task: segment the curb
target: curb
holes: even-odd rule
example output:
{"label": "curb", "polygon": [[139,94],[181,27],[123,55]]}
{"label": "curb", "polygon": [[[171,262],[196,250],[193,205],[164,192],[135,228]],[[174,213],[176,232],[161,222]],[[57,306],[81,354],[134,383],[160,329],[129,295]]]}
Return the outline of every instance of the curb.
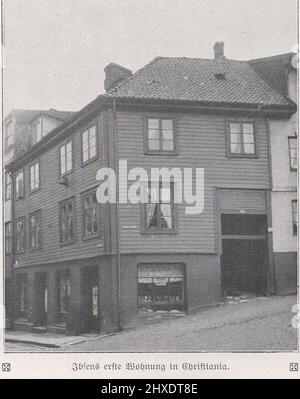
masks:
{"label": "curb", "polygon": [[28,344],[36,346],[44,347],[49,348],[59,348],[60,346],[60,345],[48,343],[38,342],[29,340],[19,339],[9,338],[5,338],[5,342],[16,343]]}

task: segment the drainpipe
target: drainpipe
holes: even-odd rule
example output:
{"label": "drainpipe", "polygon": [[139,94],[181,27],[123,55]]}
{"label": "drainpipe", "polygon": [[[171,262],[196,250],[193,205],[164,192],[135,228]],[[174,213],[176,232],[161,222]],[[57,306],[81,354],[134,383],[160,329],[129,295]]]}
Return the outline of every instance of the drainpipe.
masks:
{"label": "drainpipe", "polygon": [[[15,249],[15,233],[14,229],[15,225],[14,220],[14,198],[15,194],[14,189],[14,176],[12,171],[10,172],[9,172],[11,180],[11,200],[10,198],[11,203],[10,207],[11,215],[11,266],[11,285],[10,300],[11,302],[10,307],[10,311],[9,320],[10,328],[13,328],[13,325],[15,313],[15,296],[14,277],[14,273],[15,255],[14,257]],[[5,264],[4,267],[5,269]]]}
{"label": "drainpipe", "polygon": [[119,244],[120,243],[119,222],[119,173],[118,162],[117,139],[117,132],[116,109],[116,100],[117,99],[113,98],[113,123],[114,145],[114,166],[116,178],[116,214],[115,218],[116,218],[115,222],[116,236],[115,234],[116,240],[116,250],[117,272],[117,299],[118,321],[118,329],[122,331],[121,322],[121,286],[120,282],[121,278],[121,272],[120,270],[121,260]]}
{"label": "drainpipe", "polygon": [[[269,173],[270,187],[269,196],[267,193],[267,218],[268,228],[273,228],[272,213],[272,195],[273,185],[272,162],[271,140],[270,133],[270,120],[268,116],[266,118],[267,141],[268,147],[268,161]],[[268,292],[269,296],[271,292],[270,273],[272,273],[273,281],[273,290],[276,295],[277,293],[277,284],[276,271],[274,262],[273,245],[273,232],[268,232],[268,248],[269,266],[268,279],[267,277],[268,283]]]}

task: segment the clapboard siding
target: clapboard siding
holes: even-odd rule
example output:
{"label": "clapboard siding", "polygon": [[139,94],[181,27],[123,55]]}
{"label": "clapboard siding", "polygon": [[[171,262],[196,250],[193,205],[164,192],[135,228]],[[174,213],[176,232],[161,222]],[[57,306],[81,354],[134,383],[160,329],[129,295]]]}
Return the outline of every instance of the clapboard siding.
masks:
{"label": "clapboard siding", "polygon": [[[67,176],[68,180],[68,188],[58,183],[59,171],[59,148],[62,143],[51,148],[40,156],[40,180],[41,187],[39,191],[29,194],[29,164],[25,166],[25,198],[15,201],[15,218],[26,216],[26,252],[15,256],[20,267],[78,258],[84,258],[98,255],[103,252],[103,238],[98,238],[87,240],[82,240],[82,229],[81,192],[97,186],[96,177],[96,172],[103,164],[103,139],[102,116],[93,121],[98,125],[98,159],[82,167],[81,164],[81,132],[84,128],[75,130],[72,136],[74,141],[73,152],[73,173]],[[59,235],[59,201],[75,196],[76,224],[76,243],[64,246],[60,246]],[[34,251],[29,248],[29,214],[40,209],[42,212],[42,248]]]}
{"label": "clapboard siding", "polygon": [[[120,226],[120,244],[122,253],[163,252],[192,252],[215,253],[217,246],[215,235],[215,214],[214,199],[215,187],[269,189],[268,156],[268,146],[265,119],[256,119],[257,141],[259,154],[258,158],[227,158],[226,153],[225,116],[176,113],[175,120],[178,148],[178,154],[174,156],[144,155],[144,113],[125,111],[118,111],[117,116],[117,146],[118,158],[128,160],[128,169],[135,167],[143,167],[149,172],[151,167],[182,167],[205,168],[205,204],[203,213],[196,215],[185,215],[185,204],[176,205],[177,209],[178,231],[176,235],[151,236],[141,234],[140,223],[140,205],[120,204],[119,208]],[[230,120],[235,119],[231,115]]]}
{"label": "clapboard siding", "polygon": [[264,191],[254,190],[225,190],[220,190],[220,211],[227,212],[234,211],[242,209],[246,210],[250,210],[258,212],[266,213],[266,196]]}

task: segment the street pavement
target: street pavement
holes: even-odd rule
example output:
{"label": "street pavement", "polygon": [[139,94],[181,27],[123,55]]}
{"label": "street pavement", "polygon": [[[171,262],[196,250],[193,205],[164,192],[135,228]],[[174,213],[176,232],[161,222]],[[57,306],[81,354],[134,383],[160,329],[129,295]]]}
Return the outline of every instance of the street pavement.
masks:
{"label": "street pavement", "polygon": [[113,335],[92,338],[75,344],[52,349],[17,343],[6,343],[6,351],[16,352],[21,351],[31,351],[96,352],[176,352],[208,351],[212,352],[223,351],[295,351],[297,347],[297,329],[292,326],[292,318],[296,315],[292,311],[292,307],[297,303],[296,295],[291,296],[252,298],[246,301],[233,303],[201,311],[195,314],[163,321],[159,323],[147,325],[134,329],[120,332]]}

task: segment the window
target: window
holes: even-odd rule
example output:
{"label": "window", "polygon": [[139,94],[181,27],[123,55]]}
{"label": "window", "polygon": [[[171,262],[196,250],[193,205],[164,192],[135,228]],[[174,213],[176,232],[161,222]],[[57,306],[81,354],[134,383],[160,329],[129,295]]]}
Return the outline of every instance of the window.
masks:
{"label": "window", "polygon": [[184,266],[179,264],[173,264],[142,264],[138,265],[138,305],[139,311],[179,311],[185,311],[184,284]]}
{"label": "window", "polygon": [[174,120],[169,118],[147,118],[147,126],[146,149],[146,153],[175,153],[175,141],[174,124]]}
{"label": "window", "polygon": [[67,174],[71,172],[73,168],[73,146],[72,141],[70,141],[60,147],[60,174],[63,175]]}
{"label": "window", "polygon": [[293,200],[292,203],[292,219],[293,235],[297,235],[298,229],[298,213],[297,204],[297,200]]}
{"label": "window", "polygon": [[85,238],[91,237],[98,236],[100,232],[100,210],[98,202],[96,196],[96,190],[86,193],[84,193],[82,197],[83,205],[83,234]]}
{"label": "window", "polygon": [[5,125],[5,148],[8,149],[11,145],[12,147],[13,141],[13,125],[12,121]]}
{"label": "window", "polygon": [[25,275],[19,275],[18,278],[18,284],[19,304],[19,315],[20,317],[25,316],[28,309],[28,287],[27,276]]}
{"label": "window", "polygon": [[40,119],[34,122],[33,125],[33,133],[36,141],[35,141],[36,143],[40,141],[42,138],[42,118],[40,118]]}
{"label": "window", "polygon": [[24,252],[25,250],[25,217],[23,217],[16,220],[16,252]]}
{"label": "window", "polygon": [[39,189],[40,185],[40,174],[39,161],[30,166],[30,188],[31,192],[33,192]]}
{"label": "window", "polygon": [[12,249],[12,233],[11,222],[7,222],[6,224],[5,222],[5,250],[6,254],[7,254],[11,253]]}
{"label": "window", "polygon": [[41,247],[41,211],[38,211],[30,215],[30,248],[35,249],[37,249]]}
{"label": "window", "polygon": [[148,203],[145,204],[144,225],[144,231],[145,233],[149,232],[151,234],[156,232],[163,233],[167,233],[173,230],[174,231],[174,184],[164,185],[160,182],[153,182],[148,184],[148,188],[146,194],[148,197]]}
{"label": "window", "polygon": [[229,124],[228,141],[229,139],[228,148],[228,152],[230,156],[253,156],[256,154],[255,141],[255,134],[254,123],[246,122],[230,122]]}
{"label": "window", "polygon": [[60,239],[61,243],[66,243],[73,242],[75,238],[75,228],[74,205],[74,199],[72,198],[60,204]]}
{"label": "window", "polygon": [[69,310],[69,306],[71,299],[71,282],[70,275],[68,271],[61,273],[58,276],[58,318],[60,322],[66,322],[66,316]]}
{"label": "window", "polygon": [[86,130],[82,133],[82,162],[83,164],[91,160],[95,159],[97,155],[96,138],[96,126],[93,126]]}
{"label": "window", "polygon": [[16,175],[15,182],[15,195],[17,199],[19,198],[23,198],[25,195],[24,175],[24,170],[22,170]]}
{"label": "window", "polygon": [[292,170],[297,170],[297,137],[295,136],[291,137],[288,137],[289,150],[290,168]]}
{"label": "window", "polygon": [[11,191],[12,187],[11,178],[10,174],[7,171],[5,174],[5,199],[6,201],[11,199]]}

